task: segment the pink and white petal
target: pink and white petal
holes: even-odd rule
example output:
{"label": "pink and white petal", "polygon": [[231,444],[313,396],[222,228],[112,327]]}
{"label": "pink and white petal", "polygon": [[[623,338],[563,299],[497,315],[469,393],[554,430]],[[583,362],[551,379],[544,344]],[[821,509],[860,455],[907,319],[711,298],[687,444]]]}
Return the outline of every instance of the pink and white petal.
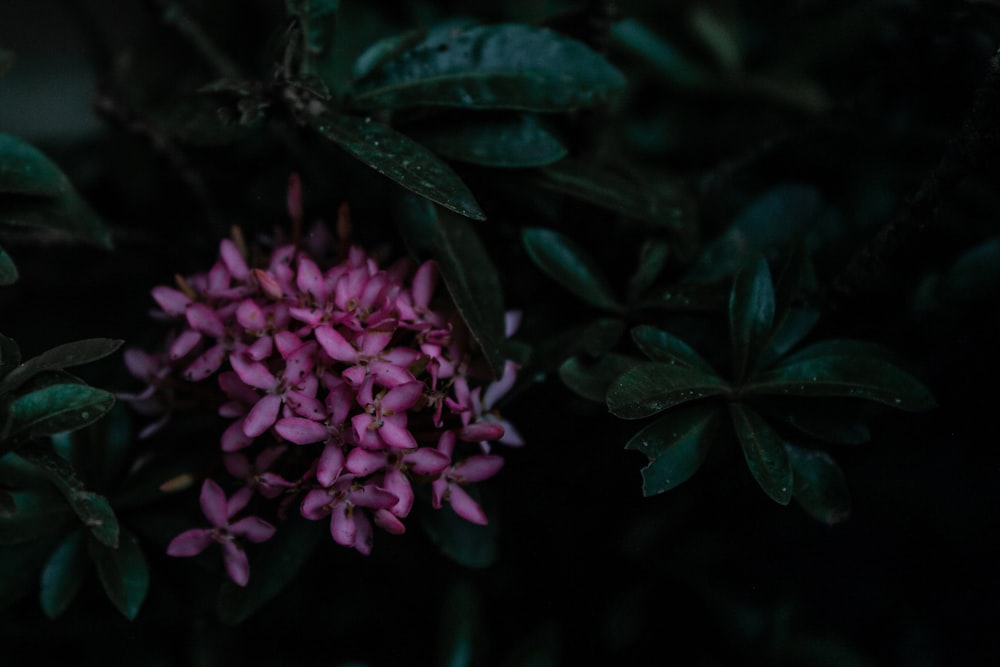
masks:
{"label": "pink and white petal", "polygon": [[499,422],[504,428],[504,436],[497,441],[500,443],[512,447],[521,447],[525,445],[525,441],[519,432],[509,420],[499,420]]}
{"label": "pink and white petal", "polygon": [[261,269],[253,269],[252,274],[261,290],[264,294],[273,299],[278,300],[283,298],[284,294],[283,290],[280,284],[272,274]]}
{"label": "pink and white petal", "polygon": [[456,514],[472,523],[480,525],[488,525],[488,520],[482,509],[474,499],[463,489],[457,485],[450,485],[448,498],[451,505]]}
{"label": "pink and white petal", "polygon": [[306,494],[300,506],[300,512],[303,517],[310,520],[317,520],[325,516],[330,510],[329,504],[331,500],[330,493],[325,489],[315,489]]}
{"label": "pink and white petal", "polygon": [[498,400],[509,392],[513,386],[517,378],[518,365],[512,361],[507,360],[504,367],[504,371],[500,380],[491,383],[486,387],[482,403],[483,409],[487,411],[491,410]]}
{"label": "pink and white petal", "polygon": [[421,447],[415,450],[404,453],[404,460],[411,470],[415,473],[423,475],[434,475],[442,472],[450,465],[450,458],[441,452],[428,447]]}
{"label": "pink and white petal", "polygon": [[391,340],[394,333],[394,327],[391,329],[387,328],[382,330],[369,330],[361,336],[359,348],[361,354],[367,357],[372,357],[380,353],[388,344]]}
{"label": "pink and white petal", "polygon": [[222,321],[213,309],[206,305],[201,303],[192,303],[185,309],[185,316],[191,328],[215,338],[222,338],[225,334],[225,327]]}
{"label": "pink and white petal", "polygon": [[363,507],[375,509],[388,509],[394,506],[398,501],[398,497],[394,494],[386,490],[376,486],[372,482],[358,488],[350,490],[347,497],[347,501],[352,504]]}
{"label": "pink and white petal", "polygon": [[357,528],[353,518],[353,508],[346,503],[340,503],[332,508],[330,524],[331,535],[334,541],[340,545],[350,547],[354,546],[355,540],[357,533]]}
{"label": "pink and white petal", "polygon": [[192,529],[181,533],[172,539],[167,547],[166,552],[169,556],[182,557],[195,556],[203,551],[213,542],[212,531],[209,529],[199,528],[201,529]]}
{"label": "pink and white petal", "polygon": [[456,437],[454,431],[444,431],[444,433],[440,436],[436,449],[451,460],[456,442]]}
{"label": "pink and white petal", "polygon": [[350,386],[355,387],[361,386],[369,376],[368,375],[367,366],[355,365],[347,368],[342,372],[342,376]]}
{"label": "pink and white petal", "polygon": [[169,349],[169,358],[172,360],[180,359],[185,356],[201,342],[203,335],[201,332],[190,329],[186,329],[174,340]]}
{"label": "pink and white petal", "polygon": [[400,518],[405,518],[409,513],[412,508],[414,501],[414,493],[409,480],[405,474],[398,470],[389,470],[384,474],[383,485],[384,489],[398,498],[396,504],[389,509],[391,513]]}
{"label": "pink and white petal", "polygon": [[254,467],[250,463],[246,456],[242,454],[227,454],[223,456],[223,463],[226,470],[235,478],[241,480],[245,480],[254,474]]}
{"label": "pink and white petal", "polygon": [[415,405],[423,395],[424,387],[423,382],[417,381],[403,383],[390,389],[380,401],[381,405],[384,410],[391,410],[398,413],[407,410]]}
{"label": "pink and white petal", "polygon": [[242,301],[238,306],[236,312],[236,319],[239,324],[247,330],[258,331],[265,329],[267,325],[267,320],[265,312],[255,300],[249,298]]}
{"label": "pink and white petal", "polygon": [[345,458],[341,444],[334,442],[330,442],[325,447],[321,453],[317,462],[316,477],[318,483],[324,486],[330,486],[337,480],[345,466]]}
{"label": "pink and white petal", "polygon": [[183,316],[187,306],[192,303],[191,298],[183,292],[176,289],[165,286],[156,286],[151,291],[152,297],[163,310],[165,312],[173,316]]}
{"label": "pink and white petal", "polygon": [[274,446],[264,449],[257,457],[254,463],[254,467],[259,473],[267,470],[289,449],[285,446]]}
{"label": "pink and white petal", "polygon": [[200,504],[204,515],[214,527],[225,527],[228,523],[227,499],[223,490],[216,482],[210,479],[206,479],[203,483],[200,494]]}
{"label": "pink and white petal", "polygon": [[241,281],[246,280],[249,276],[250,271],[243,256],[240,252],[237,246],[232,240],[227,238],[222,240],[220,244],[220,256],[227,269],[233,278]]}
{"label": "pink and white petal", "polygon": [[278,382],[275,377],[262,362],[251,360],[242,354],[234,352],[230,354],[230,363],[233,369],[238,376],[246,385],[267,391],[273,389],[277,386]]}
{"label": "pink and white petal", "polygon": [[361,476],[365,476],[370,474],[385,467],[387,463],[387,455],[383,452],[374,452],[359,448],[354,448],[349,453],[346,460],[346,469],[353,474]]}
{"label": "pink and white petal", "polygon": [[223,556],[225,568],[230,579],[237,585],[244,588],[248,584],[250,570],[247,555],[240,546],[233,542],[230,541],[223,543]]}
{"label": "pink and white petal", "polygon": [[300,349],[303,343],[300,337],[290,331],[286,330],[282,330],[277,332],[274,336],[275,345],[283,359],[287,359],[298,350]]}
{"label": "pink and white petal", "polygon": [[353,520],[355,524],[355,529],[354,548],[363,555],[370,555],[373,548],[373,531],[371,523],[366,514],[356,509],[353,513]]}
{"label": "pink and white petal", "polygon": [[285,401],[293,409],[296,414],[311,420],[322,420],[327,418],[328,414],[324,403],[306,393],[292,390],[285,393]]}
{"label": "pink and white petal", "polygon": [[261,543],[271,538],[276,533],[276,527],[270,523],[256,516],[250,516],[239,520],[230,526],[230,532],[234,535],[241,536],[254,543]]}
{"label": "pink and white petal", "polygon": [[329,387],[329,392],[325,400],[325,406],[328,410],[330,423],[335,425],[344,423],[353,407],[354,401],[354,393],[348,385],[338,379],[336,384]]}
{"label": "pink and white petal", "polygon": [[244,421],[243,428],[244,434],[252,438],[258,437],[269,429],[276,421],[282,401],[280,396],[268,394],[261,398],[248,413]]}
{"label": "pink and white petal", "polygon": [[244,509],[253,497],[253,489],[247,485],[234,492],[229,498],[227,506],[227,521],[230,520]]}
{"label": "pink and white petal", "polygon": [[435,509],[441,509],[444,499],[447,495],[449,488],[452,486],[443,475],[432,482],[432,495],[431,499],[432,505]]}
{"label": "pink and white petal", "polygon": [[322,303],[326,300],[327,295],[323,279],[323,275],[316,263],[307,256],[301,255],[298,260],[298,269],[296,277],[296,284],[301,292],[308,293],[318,302]]}
{"label": "pink and white petal", "polygon": [[397,449],[409,450],[417,448],[418,444],[413,436],[406,427],[405,415],[394,415],[384,418],[382,424],[377,430],[379,438],[388,446]]}
{"label": "pink and white petal", "polygon": [[250,445],[253,441],[254,437],[245,435],[244,426],[245,418],[241,418],[234,422],[223,432],[220,442],[221,448],[223,452],[236,452]]}
{"label": "pink and white petal", "polygon": [[190,364],[184,372],[184,378],[189,381],[197,382],[206,379],[220,369],[226,356],[226,350],[222,344],[216,344],[211,347]]}
{"label": "pink and white petal", "polygon": [[255,361],[261,361],[271,355],[273,351],[273,338],[268,335],[258,339],[247,348],[247,353],[250,358]]}
{"label": "pink and white petal", "polygon": [[323,325],[316,328],[314,332],[316,339],[322,347],[333,359],[344,362],[356,362],[358,359],[358,352],[354,347],[346,338],[333,328],[328,325]]}
{"label": "pink and white petal", "polygon": [[303,445],[325,441],[329,436],[329,431],[324,424],[308,419],[300,417],[291,417],[278,420],[275,424],[275,431],[284,439],[298,445]]}
{"label": "pink and white petal", "polygon": [[374,360],[368,364],[368,373],[382,386],[390,388],[396,387],[402,384],[409,383],[414,381],[414,377],[407,368],[388,361]]}
{"label": "pink and white petal", "polygon": [[152,377],[159,366],[153,356],[138,348],[127,348],[123,354],[123,359],[130,373],[138,379],[147,381]]}
{"label": "pink and white petal", "polygon": [[413,299],[415,304],[426,308],[429,304],[436,287],[437,277],[436,267],[433,260],[428,260],[421,265],[414,274],[412,285]]}
{"label": "pink and white petal", "polygon": [[515,334],[520,327],[523,315],[523,311],[519,310],[511,310],[505,312],[505,337],[509,338]]}
{"label": "pink and white petal", "polygon": [[400,520],[388,510],[377,510],[374,515],[374,523],[391,534],[398,535],[405,533],[405,526]]}
{"label": "pink and white petal", "polygon": [[226,395],[226,396],[235,401],[250,405],[254,404],[259,399],[259,395],[254,389],[243,382],[235,372],[231,371],[225,371],[219,375],[218,381],[220,387]]}
{"label": "pink and white petal", "polygon": [[504,464],[503,457],[496,455],[475,455],[455,464],[449,474],[452,479],[462,483],[482,481],[495,475],[501,470]]}
{"label": "pink and white petal", "polygon": [[471,423],[465,426],[459,431],[458,438],[467,442],[476,442],[494,440],[501,438],[504,434],[504,427],[498,423],[487,421],[480,421]]}
{"label": "pink and white petal", "polygon": [[207,275],[207,285],[205,289],[206,294],[213,296],[222,296],[225,291],[229,288],[231,277],[229,272],[224,263],[220,261],[214,264],[210,269]]}
{"label": "pink and white petal", "polygon": [[356,440],[360,443],[365,441],[366,436],[374,435],[370,432],[374,429],[374,418],[371,414],[365,413],[360,413],[351,418],[352,429]]}

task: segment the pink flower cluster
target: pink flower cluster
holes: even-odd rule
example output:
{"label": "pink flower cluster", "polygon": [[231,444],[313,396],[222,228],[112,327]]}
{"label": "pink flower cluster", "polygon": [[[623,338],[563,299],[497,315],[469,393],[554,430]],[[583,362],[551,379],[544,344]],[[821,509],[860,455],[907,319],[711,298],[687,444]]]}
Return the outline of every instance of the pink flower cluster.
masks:
{"label": "pink flower cluster", "polygon": [[259,267],[252,266],[238,236],[221,241],[219,259],[209,272],[178,279],[176,287],[158,286],[151,293],[164,314],[183,323],[163,355],[151,355],[133,349],[126,358],[131,371],[151,385],[133,401],[145,410],[171,379],[197,384],[215,376],[224,398],[217,412],[231,422],[219,439],[227,472],[243,484],[228,501],[217,482],[205,480],[200,503],[212,527],[189,530],[173,539],[167,553],[177,556],[197,555],[213,541],[222,543],[228,574],[237,584],[246,585],[250,570],[239,540],[265,541],[276,529],[258,516],[233,520],[255,496],[275,502],[279,519],[296,502],[301,515],[310,520],[328,519],[333,540],[367,555],[372,549],[373,524],[399,535],[414,503],[414,483],[430,484],[433,507],[448,503],[461,518],[483,525],[488,519],[465,485],[495,476],[505,461],[490,448],[490,443],[523,444],[515,430],[492,411],[496,400],[510,389],[516,377],[516,364],[508,362],[499,381],[478,377],[474,343],[459,319],[432,305],[436,282],[435,265],[428,261],[412,272],[405,260],[383,270],[361,248],[351,247],[342,260],[324,269],[310,252],[293,244],[276,247]]}

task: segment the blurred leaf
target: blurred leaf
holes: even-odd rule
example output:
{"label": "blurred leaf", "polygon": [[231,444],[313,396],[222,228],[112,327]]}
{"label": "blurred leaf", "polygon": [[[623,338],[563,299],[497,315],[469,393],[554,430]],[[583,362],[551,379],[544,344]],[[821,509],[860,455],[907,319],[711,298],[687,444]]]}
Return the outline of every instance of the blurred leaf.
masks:
{"label": "blurred leaf", "polygon": [[0,246],[0,286],[5,286],[13,284],[18,278],[18,271],[9,254]]}
{"label": "blurred leaf", "polygon": [[221,111],[219,102],[215,96],[199,96],[192,99],[185,99],[156,113],[153,117],[154,122],[170,134],[175,136],[183,142],[198,146],[221,146],[230,144],[248,135],[246,128],[234,122],[226,122]]}
{"label": "blurred leaf", "polygon": [[119,540],[119,527],[117,519],[107,499],[96,493],[87,490],[67,461],[57,454],[49,442],[32,442],[18,450],[18,455],[36,465],[49,479],[66,499],[73,510],[97,540],[109,547],[117,547]]}
{"label": "blurred leaf", "polygon": [[548,130],[537,116],[532,114],[492,115],[455,118],[449,116],[436,123],[423,125],[412,133],[415,139],[435,152],[451,160],[497,168],[529,168],[547,165],[558,161],[566,156],[567,151],[557,137]]}
{"label": "blurred leaf", "polygon": [[0,77],[3,77],[10,69],[14,61],[14,53],[5,49],[0,49]]}
{"label": "blurred leaf", "polygon": [[947,298],[960,300],[967,303],[994,295],[1000,287],[1000,238],[995,238],[976,246],[964,253],[945,275],[943,284]]}
{"label": "blurred leaf", "polygon": [[217,607],[220,618],[226,624],[235,625],[245,620],[285,589],[315,550],[316,546],[327,532],[320,523],[309,521],[295,513],[281,525],[273,538],[254,548],[250,555],[251,569],[249,581],[245,587],[241,587],[228,580],[220,587]]}
{"label": "blurred leaf", "polygon": [[767,415],[784,422],[806,435],[828,443],[844,445],[861,445],[871,440],[871,432],[863,416],[864,404],[859,401],[831,398],[820,402],[784,399],[772,409],[768,409],[767,403],[754,404]]}
{"label": "blurred leaf", "polygon": [[794,499],[816,520],[832,525],[846,520],[850,513],[851,507],[850,495],[845,478],[841,469],[827,453],[817,450],[810,450],[786,444],[787,453],[793,470],[794,484]]}
{"label": "blurred leaf", "polygon": [[683,227],[687,196],[680,182],[668,183],[653,182],[638,175],[623,173],[566,159],[535,172],[535,181],[540,187],[584,201],[632,219],[657,227],[677,231]]}
{"label": "blurred leaf", "polygon": [[634,341],[641,351],[652,360],[660,362],[682,366],[714,375],[715,371],[708,362],[684,341],[661,329],[646,325],[640,325],[632,329],[631,334]]}
{"label": "blurred leaf", "polygon": [[341,0],[286,0],[286,12],[297,19],[301,28],[304,39],[302,59],[304,72],[312,71],[314,61],[330,48]]}
{"label": "blurred leaf", "polygon": [[606,59],[583,44],[547,29],[515,24],[504,24],[453,30],[441,37],[434,36],[397,57],[383,62],[356,83],[349,104],[360,109],[394,109],[418,106],[447,106],[484,109],[508,109],[548,112],[567,111],[602,103],[624,88],[625,78]]}
{"label": "blurred leaf", "polygon": [[818,321],[820,314],[819,310],[814,308],[789,308],[782,311],[778,320],[773,327],[761,351],[756,364],[756,368],[766,368],[774,363],[808,335]]}
{"label": "blurred leaf", "polygon": [[33,541],[6,547],[0,549],[0,609],[6,608],[18,600],[31,594],[37,582],[37,573],[47,553],[52,547],[52,542],[48,540],[35,540]]}
{"label": "blurred leaf", "polygon": [[469,522],[457,515],[448,503],[444,503],[441,509],[434,509],[429,502],[421,503],[419,514],[420,523],[431,541],[437,546],[444,555],[459,564],[472,569],[482,569],[493,565],[497,557],[498,518],[494,508],[484,504],[479,487],[471,486],[464,488],[483,508],[489,518],[489,524],[484,526]]}
{"label": "blurred leaf", "polygon": [[35,197],[57,198],[72,192],[72,187],[68,180],[57,166],[36,148],[8,134],[0,133],[0,193],[8,194],[27,195]]}
{"label": "blurred leaf", "polygon": [[81,428],[97,421],[111,409],[115,401],[114,395],[106,391],[80,384],[56,384],[19,396],[9,404],[9,435],[20,440],[25,440]]}
{"label": "blurred leaf", "polygon": [[641,430],[630,439],[625,448],[643,452],[651,461],[642,471],[644,496],[649,496],[665,492],[672,489],[691,478],[703,463],[715,438],[719,424],[720,406],[706,404],[682,407],[669,412]]}
{"label": "blurred leaf", "polygon": [[703,68],[678,50],[675,46],[640,22],[633,18],[626,18],[613,24],[611,33],[615,42],[643,58],[661,74],[677,86],[694,87],[704,85],[709,78]]}
{"label": "blurred leaf", "polygon": [[61,532],[65,525],[72,519],[73,515],[62,499],[51,493],[25,493],[15,491],[12,495],[18,510],[11,516],[0,516],[0,545],[11,545],[34,541],[47,536]]}
{"label": "blurred leaf", "polygon": [[73,240],[82,240],[91,242],[108,249],[112,247],[111,233],[103,221],[82,198],[73,192],[56,199],[28,198],[6,198],[0,195],[0,224],[18,228],[20,236],[43,243]]}
{"label": "blurred leaf", "polygon": [[804,361],[815,361],[823,358],[848,356],[853,357],[868,357],[878,359],[893,364],[898,364],[899,356],[890,349],[877,343],[848,339],[826,339],[809,345],[782,359],[779,365],[784,366]]}
{"label": "blurred leaf", "polygon": [[913,376],[890,363],[879,358],[848,356],[827,356],[790,363],[785,363],[755,378],[741,389],[744,396],[760,395],[816,397],[843,397],[864,399],[881,403],[905,411],[920,411],[934,408],[936,404],[930,392]]}
{"label": "blurred leaf", "polygon": [[6,392],[15,389],[29,379],[42,371],[68,368],[92,362],[110,355],[122,345],[123,341],[103,338],[82,340],[60,345],[28,360],[12,371],[0,381],[0,392]]}
{"label": "blurred leaf", "polygon": [[773,287],[767,261],[761,256],[738,273],[734,282],[729,304],[729,316],[734,370],[733,376],[736,383],[741,383],[754,364],[766,336],[770,333],[774,318],[775,302]]}
{"label": "blurred leaf", "polygon": [[415,193],[456,212],[481,221],[485,216],[469,190],[453,170],[426,148],[391,128],[370,118],[360,118],[336,114],[326,114],[311,121],[318,132],[367,165]]}
{"label": "blurred leaf", "polygon": [[108,597],[124,616],[130,620],[135,619],[146,596],[149,586],[149,569],[144,555],[135,536],[130,533],[123,531],[118,549],[93,539],[88,541],[90,556],[96,567],[100,581]]}
{"label": "blurred leaf", "polygon": [[730,286],[690,284],[673,284],[632,305],[633,309],[643,309],[658,310],[670,312],[692,312],[715,313],[725,310],[728,304],[731,291]]}
{"label": "blurred leaf", "polygon": [[767,495],[780,504],[787,505],[791,499],[793,491],[793,474],[784,442],[759,414],[741,403],[730,403],[729,408],[735,430],[742,447],[750,472]]}
{"label": "blurred leaf", "polygon": [[641,419],[680,404],[711,396],[722,395],[729,391],[729,385],[718,377],[694,368],[658,362],[644,362],[631,368],[613,382],[607,391],[607,403],[612,414],[625,419]]}
{"label": "blurred leaf", "polygon": [[0,380],[4,377],[20,364],[21,360],[20,350],[16,342],[12,339],[0,333]]}
{"label": "blurred leaf", "polygon": [[596,307],[619,312],[623,308],[617,301],[603,272],[591,255],[569,237],[553,230],[535,227],[527,227],[522,230],[522,239],[529,256],[540,270],[582,300]]}
{"label": "blurred leaf", "polygon": [[465,580],[456,580],[449,585],[444,595],[437,641],[436,659],[434,665],[441,667],[471,667],[481,664],[484,652],[483,639],[484,632],[480,596],[472,584]]}
{"label": "blurred leaf", "polygon": [[17,511],[17,504],[15,499],[11,492],[0,487],[0,519],[13,517]]}
{"label": "blurred leaf", "polygon": [[383,38],[370,45],[356,60],[353,69],[352,75],[355,80],[364,78],[384,64],[416,46],[425,39],[428,33],[427,28],[417,28],[404,33]]}
{"label": "blurred leaf", "polygon": [[559,368],[559,375],[564,384],[572,391],[582,397],[600,403],[605,403],[608,389],[612,382],[633,366],[642,362],[638,359],[615,353],[611,353],[601,357],[591,364],[586,364],[577,357],[570,358],[564,361]]}
{"label": "blurred leaf", "polygon": [[87,483],[100,490],[106,489],[113,476],[120,472],[132,441],[132,433],[131,422],[127,408],[121,404],[116,404],[105,418],[85,429],[71,434],[70,460],[74,468]]}
{"label": "blurred leaf", "polygon": [[609,352],[616,346],[624,332],[626,324],[623,320],[615,318],[601,318],[592,322],[585,327],[582,338],[585,351],[594,358],[599,357]]}
{"label": "blurred leaf", "polygon": [[775,319],[774,324],[757,360],[756,368],[766,368],[771,365],[803,340],[813,328],[819,317],[819,309],[810,305],[814,300],[819,288],[809,253],[803,247],[791,254],[788,260],[774,273],[775,309]]}
{"label": "blurred leaf", "polygon": [[48,618],[55,619],[65,611],[77,596],[85,581],[88,564],[84,544],[85,533],[81,530],[75,530],[59,543],[46,562],[41,575],[40,600],[43,611]]}
{"label": "blurred leaf", "polygon": [[505,360],[499,344],[504,338],[504,319],[503,296],[499,277],[486,250],[471,224],[465,219],[447,215],[440,216],[429,201],[408,197],[400,205],[398,216],[401,234],[412,254],[419,256],[432,256],[459,312],[478,343],[495,377],[501,376]]}
{"label": "blurred leaf", "polygon": [[669,246],[663,241],[656,239],[647,239],[642,246],[637,264],[629,280],[628,299],[631,302],[636,300],[652,285],[662,272],[669,255]]}

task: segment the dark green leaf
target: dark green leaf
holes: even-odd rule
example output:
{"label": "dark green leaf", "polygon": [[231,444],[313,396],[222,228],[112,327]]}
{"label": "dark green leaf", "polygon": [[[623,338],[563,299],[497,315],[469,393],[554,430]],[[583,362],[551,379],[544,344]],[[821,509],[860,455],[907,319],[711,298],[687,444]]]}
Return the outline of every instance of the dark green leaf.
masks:
{"label": "dark green leaf", "polygon": [[398,214],[401,234],[411,253],[420,256],[432,255],[455,304],[481,349],[494,375],[499,378],[505,363],[500,344],[504,337],[504,321],[503,298],[499,277],[486,250],[472,226],[465,219],[448,215],[439,215],[432,205],[425,200],[408,197],[401,204]]}
{"label": "dark green leaf", "polygon": [[96,493],[87,490],[77,476],[68,462],[57,454],[48,442],[32,442],[18,450],[18,455],[39,467],[67,500],[73,510],[98,541],[110,547],[116,547],[119,542],[119,527],[117,519],[107,499]]}
{"label": "dark green leaf", "polygon": [[814,308],[788,308],[781,313],[761,351],[757,361],[757,368],[767,368],[779,359],[803,339],[815,325],[820,315],[819,310]]}
{"label": "dark green leaf", "polygon": [[481,606],[480,595],[471,583],[466,580],[455,580],[446,589],[443,601],[437,640],[437,657],[434,664],[440,667],[471,667],[482,664],[485,646],[483,641],[484,629]]}
{"label": "dark green leaf", "polygon": [[651,360],[690,368],[714,375],[714,370],[708,362],[684,341],[661,329],[646,325],[641,325],[632,329],[631,334],[634,341],[641,351],[648,356]]}
{"label": "dark green leaf", "polygon": [[47,554],[54,544],[54,540],[36,540],[0,549],[0,610],[7,607],[18,600],[31,594],[37,582],[37,574]]}
{"label": "dark green leaf", "polygon": [[703,86],[709,79],[706,71],[667,40],[633,18],[626,18],[613,24],[611,33],[615,43],[638,55],[650,63],[657,72],[676,85],[691,87]]}
{"label": "dark green leaf", "polygon": [[794,499],[816,520],[832,525],[843,521],[849,516],[851,508],[851,500],[845,477],[840,468],[830,456],[824,452],[786,445],[787,453],[793,470],[794,484]]}
{"label": "dark green leaf", "polygon": [[0,194],[0,224],[16,228],[20,238],[43,243],[77,240],[87,241],[108,249],[112,247],[111,233],[101,218],[73,189],[57,198],[27,197],[7,197]]}
{"label": "dark green leaf", "polygon": [[766,259],[761,256],[754,262],[738,273],[733,284],[729,305],[729,317],[734,369],[733,373],[736,382],[740,383],[752,368],[766,337],[770,333],[773,322],[775,305],[773,286]]}
{"label": "dark green leaf", "polygon": [[714,440],[719,422],[720,406],[708,405],[696,405],[677,409],[669,412],[641,430],[627,442],[626,448],[642,452],[650,459],[650,463],[642,470],[644,496],[659,494],[674,488],[692,477],[704,461]]}
{"label": "dark green leaf", "polygon": [[8,253],[0,246],[0,286],[12,285],[17,279],[19,274],[15,264]]}
{"label": "dark green leaf", "polygon": [[898,364],[900,360],[898,355],[888,348],[879,344],[851,339],[827,339],[809,345],[781,360],[779,367],[806,361],[817,361],[824,358],[839,357],[874,358],[893,364]]}
{"label": "dark green leaf", "polygon": [[559,375],[564,384],[571,390],[582,397],[600,403],[605,403],[608,389],[612,382],[641,361],[624,355],[613,353],[603,356],[591,364],[587,364],[576,357],[568,359],[559,367]]}
{"label": "dark green leaf", "polygon": [[21,395],[11,402],[9,410],[9,437],[26,440],[84,427],[103,417],[113,407],[115,400],[114,395],[106,391],[80,384],[56,384]]}
{"label": "dark green leaf", "polygon": [[689,313],[694,312],[716,313],[725,309],[728,303],[731,290],[726,286],[718,285],[674,284],[632,305],[634,309],[647,309],[671,312]]}
{"label": "dark green leaf", "polygon": [[72,186],[59,168],[41,152],[32,146],[8,134],[0,133],[0,193],[57,198],[72,192]]}
{"label": "dark green leaf", "polygon": [[665,266],[669,253],[669,246],[663,241],[656,239],[648,239],[643,243],[635,270],[630,278],[628,290],[628,298],[630,302],[639,298],[657,279]]}
{"label": "dark green leaf", "polygon": [[5,49],[0,49],[0,77],[3,77],[9,70],[12,65],[14,60],[14,53]]}
{"label": "dark green leaf", "polygon": [[841,397],[863,399],[878,402],[905,411],[920,411],[934,408],[936,404],[931,394],[915,377],[886,361],[876,358],[845,355],[825,357],[784,364],[756,378],[741,390],[746,396],[759,395],[817,397]]}
{"label": "dark green leaf", "polygon": [[543,166],[559,161],[568,153],[562,144],[543,124],[537,116],[528,114],[511,115],[465,116],[458,118],[449,117],[431,125],[424,125],[412,133],[415,139],[437,153],[452,160],[496,168],[527,168]]}
{"label": "dark green leaf", "polygon": [[134,620],[146,596],[149,586],[149,569],[144,555],[134,535],[123,531],[118,549],[113,548],[91,538],[88,543],[91,558],[97,569],[98,575],[107,596],[123,615],[130,620]]}
{"label": "dark green leaf", "polygon": [[8,374],[21,363],[21,359],[20,351],[16,342],[12,339],[0,333],[0,380]]}
{"label": "dark green leaf", "polygon": [[298,20],[304,40],[301,59],[304,66],[303,71],[308,72],[312,70],[314,61],[325,53],[330,48],[340,4],[340,0],[286,0],[286,10],[289,15],[294,17]]}
{"label": "dark green leaf", "polygon": [[755,401],[755,407],[768,416],[786,423],[808,436],[828,443],[844,445],[861,445],[871,440],[871,432],[866,422],[864,413],[867,407],[864,402],[847,399],[828,398],[822,401],[803,401],[792,398],[775,401],[773,405],[765,401]]}
{"label": "dark green leaf", "polygon": [[10,391],[16,388],[35,375],[43,371],[68,368],[96,361],[113,353],[122,345],[123,341],[103,338],[82,340],[60,345],[28,360],[12,371],[0,381],[0,392]]}
{"label": "dark green leaf", "polygon": [[355,80],[366,77],[377,68],[414,47],[424,40],[428,33],[427,28],[417,28],[404,33],[383,38],[370,45],[357,59],[353,67],[352,75]]}
{"label": "dark green leaf", "polygon": [[12,516],[0,516],[0,545],[20,544],[58,533],[72,520],[73,515],[62,499],[51,493],[29,493],[15,492],[11,494],[18,509]]}
{"label": "dark green leaf", "polygon": [[350,104],[359,109],[393,109],[417,106],[445,106],[484,109],[510,109],[547,112],[566,111],[595,105],[605,101],[625,87],[624,77],[606,59],[583,44],[547,29],[515,24],[504,24],[449,31],[443,36],[436,35],[397,57],[382,63],[355,84]]}
{"label": "dark green leaf", "polygon": [[735,430],[742,447],[750,472],[767,495],[780,504],[787,505],[791,499],[793,491],[793,474],[784,442],[780,437],[757,412],[740,403],[730,403],[729,408]]}
{"label": "dark green leaf", "polygon": [[540,270],[582,300],[596,307],[619,312],[622,308],[615,297],[604,274],[591,255],[570,238],[553,230],[534,227],[525,227],[522,232],[522,239],[530,257]]}
{"label": "dark green leaf", "polygon": [[486,218],[472,194],[453,170],[426,148],[388,126],[368,118],[360,118],[336,114],[327,114],[313,120],[313,125],[318,132],[364,163],[413,192],[432,201],[466,216],[480,220]]}
{"label": "dark green leaf", "polygon": [[458,516],[447,502],[441,509],[433,509],[429,503],[421,503],[419,517],[421,525],[432,542],[437,545],[443,554],[459,564],[472,569],[480,569],[488,567],[496,561],[497,549],[498,522],[495,509],[483,503],[478,487],[466,487],[465,489],[483,508],[490,520],[489,524],[485,526],[471,523]]}
{"label": "dark green leaf", "polygon": [[625,419],[642,419],[677,405],[707,397],[725,394],[730,390],[728,384],[713,375],[694,368],[656,362],[645,362],[631,368],[613,382],[607,391],[607,403],[612,414]]}
{"label": "dark green leaf", "polygon": [[679,231],[684,226],[688,195],[680,182],[662,182],[631,173],[612,170],[566,159],[558,163],[538,170],[535,179],[538,186],[587,202],[626,217],[658,228]]}
{"label": "dark green leaf", "polygon": [[69,458],[74,468],[87,483],[97,489],[105,489],[113,477],[121,471],[128,450],[132,442],[131,422],[127,408],[121,404],[117,404],[106,417],[88,428],[71,434],[71,445],[69,451]]}
{"label": "dark green leaf", "polygon": [[242,622],[285,589],[314,551],[317,544],[327,534],[322,523],[311,522],[295,514],[279,527],[280,528],[272,539],[254,548],[250,555],[251,570],[249,581],[245,587],[241,587],[228,580],[221,587],[218,599],[218,611],[221,619],[228,624],[236,624]]}
{"label": "dark green leaf", "polygon": [[624,332],[626,324],[623,320],[615,318],[601,318],[590,323],[583,331],[582,340],[585,351],[593,357],[600,357],[611,351],[617,344]]}
{"label": "dark green leaf", "polygon": [[47,561],[41,575],[40,597],[41,607],[48,618],[55,619],[65,611],[76,597],[83,585],[87,572],[88,563],[85,546],[85,533],[81,530],[75,530],[60,542]]}
{"label": "dark green leaf", "polygon": [[18,508],[14,496],[7,489],[0,488],[0,519],[11,518],[16,514]]}

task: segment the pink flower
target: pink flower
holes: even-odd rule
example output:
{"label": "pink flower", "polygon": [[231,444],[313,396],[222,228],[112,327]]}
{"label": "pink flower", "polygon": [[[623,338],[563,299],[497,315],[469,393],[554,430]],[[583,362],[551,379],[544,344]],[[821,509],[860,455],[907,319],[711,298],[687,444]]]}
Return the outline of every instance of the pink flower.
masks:
{"label": "pink flower", "polygon": [[[458,515],[473,523],[485,526],[488,522],[487,517],[479,505],[462,487],[466,484],[487,479],[498,473],[504,463],[503,457],[494,455],[476,455],[450,465],[432,484],[432,504],[437,510],[442,507],[443,501],[447,500]],[[441,436],[437,449],[451,460],[456,441],[454,432],[448,431]]]}
{"label": "pink flower", "polygon": [[304,517],[311,520],[317,520],[329,513],[331,515],[330,526],[331,535],[334,541],[343,546],[352,547],[366,555],[370,554],[372,547],[372,527],[369,519],[362,509],[384,510],[392,507],[399,501],[395,495],[371,483],[363,483],[353,475],[343,475],[331,486],[312,490],[305,497],[301,506],[301,512]]}
{"label": "pink flower", "polygon": [[271,538],[276,530],[274,526],[256,516],[249,516],[232,523],[231,519],[244,508],[252,495],[252,489],[244,487],[227,500],[224,491],[212,480],[206,479],[202,486],[200,501],[202,511],[213,527],[192,529],[177,535],[167,547],[167,555],[179,557],[195,556],[205,550],[213,541],[222,545],[224,563],[229,576],[238,586],[246,586],[249,578],[249,563],[245,552],[236,539],[243,538],[255,543],[263,542]]}

